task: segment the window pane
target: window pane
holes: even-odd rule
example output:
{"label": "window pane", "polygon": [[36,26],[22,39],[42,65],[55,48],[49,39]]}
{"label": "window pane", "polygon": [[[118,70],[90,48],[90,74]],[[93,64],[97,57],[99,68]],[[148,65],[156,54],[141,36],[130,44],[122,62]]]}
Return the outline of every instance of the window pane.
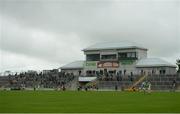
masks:
{"label": "window pane", "polygon": [[133,59],[135,57],[135,53],[133,51],[132,55]]}
{"label": "window pane", "polygon": [[131,57],[131,53],[127,53],[127,57],[130,58]]}
{"label": "window pane", "polygon": [[87,54],[86,57],[87,61],[99,61],[100,59],[100,54]]}
{"label": "window pane", "polygon": [[116,59],[116,55],[114,54],[112,55],[103,55],[102,54],[101,59]]}

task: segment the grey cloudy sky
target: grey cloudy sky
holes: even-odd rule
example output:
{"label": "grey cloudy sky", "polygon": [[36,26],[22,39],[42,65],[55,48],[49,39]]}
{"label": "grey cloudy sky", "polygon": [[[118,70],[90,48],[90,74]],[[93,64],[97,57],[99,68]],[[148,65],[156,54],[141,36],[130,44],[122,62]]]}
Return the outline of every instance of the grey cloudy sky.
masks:
{"label": "grey cloudy sky", "polygon": [[0,0],[0,71],[9,70],[22,70],[33,69],[38,70],[43,69],[56,68],[69,62],[76,60],[80,60],[84,59],[82,49],[94,43],[104,41],[118,42],[119,41],[132,41],[140,44],[149,49],[148,54],[149,57],[159,57],[175,64],[175,60],[180,57],[180,0],[104,0],[32,0]]}

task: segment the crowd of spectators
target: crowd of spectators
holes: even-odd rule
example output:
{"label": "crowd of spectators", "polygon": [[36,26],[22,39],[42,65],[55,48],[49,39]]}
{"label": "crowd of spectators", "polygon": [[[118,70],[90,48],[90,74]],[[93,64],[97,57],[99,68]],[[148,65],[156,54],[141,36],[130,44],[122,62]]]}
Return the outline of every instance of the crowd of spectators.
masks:
{"label": "crowd of spectators", "polygon": [[73,80],[75,76],[74,75],[73,73],[56,72],[56,73],[51,72],[49,73],[44,73],[40,72],[42,73],[30,72],[31,73],[24,72],[26,73],[14,74],[16,75],[11,75],[7,76],[9,77],[9,86],[12,87],[30,88],[55,88],[60,87],[64,86],[63,87],[69,82]]}
{"label": "crowd of spectators", "polygon": [[99,80],[104,81],[124,81],[124,80],[133,82],[135,77],[134,76],[133,74],[129,75],[121,75],[118,73],[114,74],[116,73],[107,73],[103,75],[99,75],[98,78]]}

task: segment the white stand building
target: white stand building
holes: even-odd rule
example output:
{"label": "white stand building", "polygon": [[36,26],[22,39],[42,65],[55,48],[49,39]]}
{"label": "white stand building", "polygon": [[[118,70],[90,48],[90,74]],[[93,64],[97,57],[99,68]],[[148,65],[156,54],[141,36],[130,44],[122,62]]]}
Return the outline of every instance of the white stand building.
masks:
{"label": "white stand building", "polygon": [[129,42],[104,42],[102,43],[98,43],[83,49],[83,51],[86,56],[86,60],[84,61],[76,61],[61,67],[61,71],[63,71],[67,73],[73,73],[76,75],[91,76],[95,76],[100,74],[102,75],[105,73],[113,74],[126,75],[140,75],[144,74],[153,75],[161,75],[159,74],[166,75],[172,75],[176,73],[176,65],[171,64],[161,59],[157,58],[147,58],[147,53],[148,49],[142,47],[135,43]]}

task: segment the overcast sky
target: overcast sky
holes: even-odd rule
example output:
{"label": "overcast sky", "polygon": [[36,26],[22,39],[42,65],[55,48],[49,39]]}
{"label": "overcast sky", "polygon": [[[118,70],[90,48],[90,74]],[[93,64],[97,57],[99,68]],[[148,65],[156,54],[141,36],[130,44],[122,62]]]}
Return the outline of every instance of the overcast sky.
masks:
{"label": "overcast sky", "polygon": [[83,52],[81,50],[86,47],[97,42],[108,41],[114,42],[125,41],[130,41],[138,43],[149,49],[148,53],[148,57],[157,57],[162,58],[174,64],[177,58],[180,58],[180,0],[75,0],[4,0],[0,0],[0,72],[7,70],[21,71],[29,69],[34,70],[57,68],[69,62],[76,60],[81,60],[85,59]]}

